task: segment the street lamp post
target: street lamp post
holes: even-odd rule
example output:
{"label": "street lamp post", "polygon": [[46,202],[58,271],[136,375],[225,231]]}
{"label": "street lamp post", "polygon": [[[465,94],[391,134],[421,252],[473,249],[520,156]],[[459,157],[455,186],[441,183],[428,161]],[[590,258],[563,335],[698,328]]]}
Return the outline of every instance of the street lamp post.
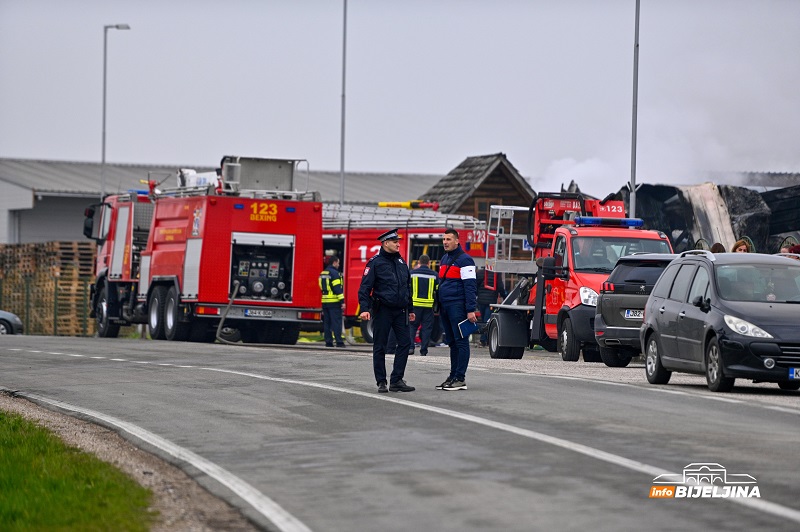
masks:
{"label": "street lamp post", "polygon": [[130,29],[129,24],[117,24],[113,25],[104,25],[103,69],[103,97],[102,120],[102,143],[101,166],[101,193],[100,198],[102,202],[105,195],[105,173],[106,151],[106,114],[107,60],[107,37],[109,29],[126,30]]}

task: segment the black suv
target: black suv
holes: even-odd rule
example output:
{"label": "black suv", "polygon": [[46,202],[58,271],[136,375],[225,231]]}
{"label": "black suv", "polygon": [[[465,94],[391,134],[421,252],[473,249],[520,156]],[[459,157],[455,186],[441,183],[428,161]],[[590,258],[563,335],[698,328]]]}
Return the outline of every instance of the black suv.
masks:
{"label": "black suv", "polygon": [[657,282],[647,302],[640,338],[645,357],[646,377],[651,384],[667,384],[673,371],[705,374],[709,390],[716,392],[730,391],[736,378],[777,383],[784,390],[800,390],[800,262],[785,257],[752,253],[733,253],[713,254],[707,251],[685,251],[669,265]]}
{"label": "black suv", "polygon": [[677,255],[671,254],[639,253],[619,258],[614,269],[602,287],[598,299],[594,324],[595,335],[603,362],[610,367],[626,367],[633,357],[641,354],[639,334],[647,299],[660,275]]}

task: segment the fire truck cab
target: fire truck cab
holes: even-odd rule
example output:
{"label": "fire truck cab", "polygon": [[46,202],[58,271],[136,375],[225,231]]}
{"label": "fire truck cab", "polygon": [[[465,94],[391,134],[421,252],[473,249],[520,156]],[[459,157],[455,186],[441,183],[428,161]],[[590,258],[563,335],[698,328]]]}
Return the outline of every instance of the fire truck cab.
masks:
{"label": "fire truck cab", "polygon": [[[379,252],[381,246],[376,237],[388,230],[397,228],[401,239],[400,253],[412,269],[421,254],[427,254],[431,260],[431,268],[435,270],[443,254],[442,239],[444,229],[453,227],[460,232],[462,248],[474,258],[477,264],[482,265],[485,257],[486,226],[484,222],[470,216],[445,214],[432,210],[426,210],[350,205],[336,205],[326,204],[323,208],[323,237],[325,254],[339,256],[343,279],[345,300],[344,325],[347,330],[359,325],[363,337],[368,343],[372,343],[372,322],[360,322],[359,315],[358,291],[367,261]],[[442,335],[436,319],[432,338],[438,338]]]}
{"label": "fire truck cab", "polygon": [[[584,361],[601,361],[594,334],[594,322],[598,293],[620,256],[639,252],[671,253],[672,249],[666,234],[659,231],[641,229],[643,221],[626,218],[623,201],[584,199],[581,195],[569,193],[542,193],[535,197],[530,207],[491,206],[487,236],[487,272],[505,273],[518,277],[518,282],[503,303],[491,306],[494,311],[487,325],[490,356],[494,358],[521,358],[526,347],[538,345],[551,352],[558,351],[564,361],[577,361],[583,350]],[[528,231],[521,235],[518,227],[525,227]]]}
{"label": "fire truck cab", "polygon": [[225,156],[218,171],[199,174],[187,169],[177,171],[177,187],[160,189],[151,181],[149,190],[109,196],[102,203],[87,208],[83,233],[99,243],[90,315],[96,319],[99,337],[117,337],[120,326],[147,322],[151,339],[214,341],[222,323],[239,330],[244,342],[295,344],[302,323],[319,321],[322,306],[316,289],[318,272],[315,259],[322,254],[322,206],[318,193],[294,191],[294,175],[298,161]]}

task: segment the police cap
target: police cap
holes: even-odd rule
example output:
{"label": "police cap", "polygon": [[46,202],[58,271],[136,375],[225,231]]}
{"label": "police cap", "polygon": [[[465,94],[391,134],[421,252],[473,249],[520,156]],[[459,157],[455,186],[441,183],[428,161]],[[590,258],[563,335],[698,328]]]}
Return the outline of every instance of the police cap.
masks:
{"label": "police cap", "polygon": [[380,235],[377,239],[382,242],[389,240],[397,240],[400,238],[398,233],[398,229],[393,229]]}

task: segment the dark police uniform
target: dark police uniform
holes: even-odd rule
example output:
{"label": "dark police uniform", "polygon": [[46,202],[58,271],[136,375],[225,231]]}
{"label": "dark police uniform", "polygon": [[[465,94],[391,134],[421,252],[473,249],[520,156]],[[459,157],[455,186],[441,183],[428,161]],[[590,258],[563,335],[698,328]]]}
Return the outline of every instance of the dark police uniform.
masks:
{"label": "dark police uniform", "polygon": [[[379,253],[368,260],[363,274],[358,294],[361,312],[370,312],[373,323],[373,366],[375,378],[379,386],[386,383],[385,354],[390,328],[395,333],[398,343],[391,375],[389,389],[393,391],[391,385],[398,384],[406,385],[402,382],[410,348],[409,325],[409,313],[413,311],[411,296],[411,279],[407,265],[399,253],[388,253],[382,247]],[[378,237],[381,242],[398,238],[397,230],[392,230]]]}
{"label": "dark police uniform", "polygon": [[333,340],[335,335],[336,341],[336,346],[341,348],[345,346],[342,334],[342,304],[344,299],[342,279],[338,270],[333,264],[338,259],[328,258],[329,263],[319,276],[319,284],[322,295],[322,302],[324,337],[327,347],[333,347]]}

